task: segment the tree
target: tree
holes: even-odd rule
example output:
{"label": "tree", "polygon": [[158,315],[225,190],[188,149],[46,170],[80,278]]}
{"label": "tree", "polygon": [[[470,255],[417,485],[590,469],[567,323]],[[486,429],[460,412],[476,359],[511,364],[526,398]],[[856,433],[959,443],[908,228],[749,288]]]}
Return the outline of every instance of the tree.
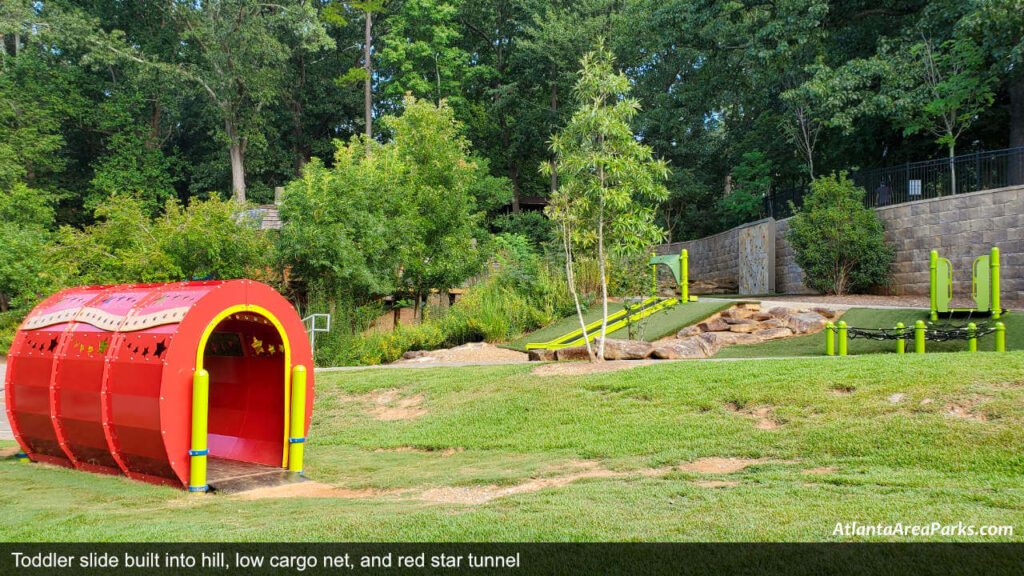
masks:
{"label": "tree", "polygon": [[284,88],[282,67],[296,47],[282,41],[282,34],[287,31],[300,40],[302,47],[308,50],[333,48],[333,41],[325,33],[314,9],[308,1],[290,0],[275,4],[262,3],[255,0],[216,0],[212,2],[196,3],[177,0],[169,5],[168,15],[183,31],[181,35],[184,46],[183,63],[173,67],[199,86],[215,106],[222,126],[219,132],[229,151],[233,193],[240,202],[246,200],[245,157],[249,144],[262,141],[263,111],[281,95]]}
{"label": "tree", "polygon": [[947,146],[951,176],[951,193],[958,192],[954,159],[956,143],[960,136],[993,101],[995,80],[984,66],[984,59],[980,49],[972,40],[959,38],[935,46],[931,40],[922,35],[922,41],[909,49],[909,60],[906,66],[899,67],[892,81],[902,87],[909,73],[918,72],[908,78],[915,78],[916,86],[912,83],[909,90],[897,89],[897,114],[907,134],[925,131],[936,137],[936,143]]}
{"label": "tree", "polygon": [[453,0],[404,0],[397,9],[388,15],[388,30],[382,37],[380,60],[386,71],[387,80],[384,85],[383,95],[395,105],[407,94],[432,100],[435,104],[446,98],[452,104],[461,103],[461,81],[470,61],[470,56],[457,45],[461,35],[455,21],[457,6]]}
{"label": "tree", "polygon": [[487,235],[482,226],[485,210],[508,201],[507,181],[490,176],[487,161],[471,154],[468,140],[461,133],[462,127],[445,101],[435,104],[409,96],[404,99],[402,116],[385,116],[381,122],[393,135],[386,152],[398,165],[407,167],[394,181],[394,192],[410,202],[411,211],[401,225],[410,241],[406,259],[403,264],[403,280],[420,303],[431,290],[445,291],[460,284],[479,271],[486,259],[484,247]]}
{"label": "tree", "polygon": [[[603,361],[608,312],[608,283],[607,272],[609,255],[620,258],[641,253],[663,237],[664,232],[654,224],[654,210],[643,202],[662,201],[668,194],[662,182],[668,177],[669,171],[666,161],[654,159],[650,148],[638,142],[629,125],[639,110],[639,102],[629,97],[630,82],[624,75],[615,71],[613,57],[602,44],[598,49],[584,56],[574,92],[577,107],[568,124],[552,138],[551,143],[561,181],[552,201],[550,215],[561,224],[567,274],[590,357]],[[595,251],[600,276],[603,317],[597,353],[591,348],[574,282],[573,259],[575,245]]]}
{"label": "tree", "polygon": [[0,243],[4,248],[0,253],[0,313],[15,309],[24,313],[59,282],[59,271],[50,265],[48,256],[50,251],[51,229],[55,220],[54,205],[57,199],[44,191],[30,189],[21,182],[0,193]]}
{"label": "tree", "polygon": [[354,136],[347,145],[339,143],[331,169],[315,160],[305,168],[303,177],[288,186],[281,212],[285,224],[278,243],[286,264],[304,291],[319,287],[332,299],[342,298],[359,303],[391,293],[403,299],[412,294],[419,304],[431,290],[443,291],[460,284],[479,270],[484,260],[482,210],[508,199],[504,182],[489,176],[486,162],[472,155],[451,110],[444,101],[437,105],[407,95],[402,116],[383,116],[382,122],[392,138],[384,144]]}
{"label": "tree", "polygon": [[857,293],[887,282],[895,254],[893,248],[885,243],[883,226],[874,211],[863,206],[864,190],[857,187],[843,173],[819,178],[813,182],[801,208],[796,210],[786,237],[796,253],[796,261],[804,272],[804,282],[807,287],[823,293],[841,295],[851,292]]}

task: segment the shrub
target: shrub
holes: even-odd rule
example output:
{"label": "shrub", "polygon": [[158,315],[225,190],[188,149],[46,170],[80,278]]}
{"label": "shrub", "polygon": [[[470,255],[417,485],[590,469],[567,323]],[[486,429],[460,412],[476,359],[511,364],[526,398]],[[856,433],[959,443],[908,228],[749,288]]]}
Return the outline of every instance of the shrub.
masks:
{"label": "shrub", "polygon": [[812,184],[803,207],[795,212],[787,238],[796,252],[796,260],[805,273],[804,283],[808,287],[823,293],[841,295],[849,292],[858,293],[877,285],[888,283],[890,267],[894,258],[894,250],[885,243],[882,225],[874,211],[863,205],[864,190],[854,185],[844,173],[816,179]]}

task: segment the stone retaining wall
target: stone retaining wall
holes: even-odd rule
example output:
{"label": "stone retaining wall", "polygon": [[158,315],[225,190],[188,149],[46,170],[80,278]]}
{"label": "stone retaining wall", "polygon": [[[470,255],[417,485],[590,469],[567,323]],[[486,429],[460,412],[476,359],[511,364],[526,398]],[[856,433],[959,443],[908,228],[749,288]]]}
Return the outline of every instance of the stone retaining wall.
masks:
{"label": "stone retaining wall", "polygon": [[[891,289],[896,295],[927,295],[929,290],[928,257],[930,250],[935,249],[952,263],[955,298],[969,298],[971,289],[971,268],[974,258],[986,254],[993,245],[1001,250],[1001,284],[1003,299],[1007,301],[1024,301],[1024,186],[1011,187],[918,201],[875,209],[885,228],[885,238],[896,250]],[[775,293],[812,293],[802,284],[803,272],[795,261],[795,255],[785,236],[789,228],[789,219],[777,221],[766,219],[702,239],[657,246],[656,253],[663,254],[677,252],[684,247],[690,251],[690,281],[731,278],[739,282],[742,266],[771,266],[762,273],[747,272],[758,278],[773,277]],[[740,250],[740,231],[753,226],[762,226],[774,232],[773,258],[745,257]]]}

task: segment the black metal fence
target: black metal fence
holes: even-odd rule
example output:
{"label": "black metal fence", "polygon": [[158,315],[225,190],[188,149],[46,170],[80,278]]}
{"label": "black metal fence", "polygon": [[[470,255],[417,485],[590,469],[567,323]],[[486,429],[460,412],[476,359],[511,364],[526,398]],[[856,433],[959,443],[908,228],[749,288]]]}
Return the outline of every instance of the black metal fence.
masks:
{"label": "black metal fence", "polygon": [[[952,159],[946,158],[909,163],[877,169],[854,172],[850,174],[850,179],[866,191],[865,206],[876,207],[995,188],[1024,184],[1024,147],[992,151],[983,151],[957,156]],[[764,198],[764,214],[778,219],[792,216],[791,204],[798,208],[802,206],[804,197],[809,189],[807,185],[803,185],[774,191]]]}

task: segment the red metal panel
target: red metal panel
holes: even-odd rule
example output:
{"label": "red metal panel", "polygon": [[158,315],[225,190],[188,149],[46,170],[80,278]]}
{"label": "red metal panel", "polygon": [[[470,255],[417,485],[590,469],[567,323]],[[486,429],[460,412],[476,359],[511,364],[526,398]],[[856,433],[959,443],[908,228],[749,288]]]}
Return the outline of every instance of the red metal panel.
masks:
{"label": "red metal panel", "polygon": [[[191,414],[191,383],[199,340],[207,326],[225,309],[244,304],[260,306],[279,320],[289,340],[292,363],[312,367],[312,355],[304,328],[293,307],[269,286],[246,280],[234,281],[88,287],[65,290],[49,298],[30,313],[15,338],[8,359],[6,398],[8,417],[20,446],[35,460],[71,465],[94,471],[122,471],[134,479],[187,486]],[[284,417],[286,368],[281,338],[272,323],[249,311],[222,321],[206,360],[211,375],[210,452],[239,460],[279,465],[286,447]],[[312,412],[314,383],[311,369],[308,377],[306,429]],[[223,343],[235,337],[236,344]]]}

